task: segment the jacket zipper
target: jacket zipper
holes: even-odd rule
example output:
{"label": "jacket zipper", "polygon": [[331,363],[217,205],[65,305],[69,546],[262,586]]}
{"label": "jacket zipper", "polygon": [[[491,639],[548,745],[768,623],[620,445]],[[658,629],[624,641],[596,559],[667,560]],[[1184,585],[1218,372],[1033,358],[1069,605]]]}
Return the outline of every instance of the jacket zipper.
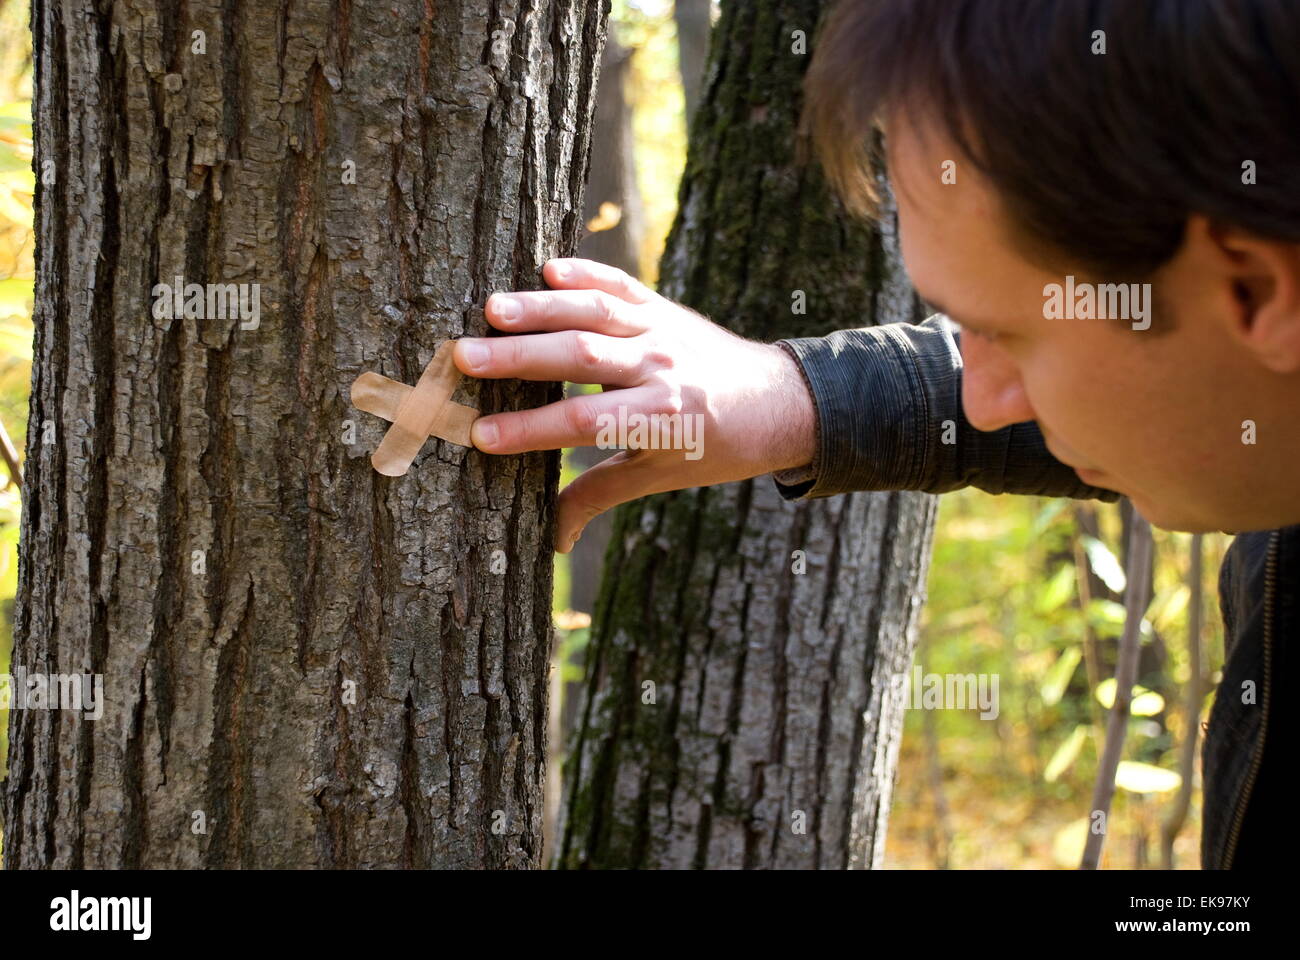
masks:
{"label": "jacket zipper", "polygon": [[1230,869],[1234,858],[1241,828],[1245,814],[1262,761],[1269,718],[1271,671],[1271,655],[1278,558],[1281,531],[1273,531],[1270,537],[1266,561],[1265,576],[1263,656],[1263,680],[1261,698],[1262,714],[1260,732],[1228,837],[1220,869]]}

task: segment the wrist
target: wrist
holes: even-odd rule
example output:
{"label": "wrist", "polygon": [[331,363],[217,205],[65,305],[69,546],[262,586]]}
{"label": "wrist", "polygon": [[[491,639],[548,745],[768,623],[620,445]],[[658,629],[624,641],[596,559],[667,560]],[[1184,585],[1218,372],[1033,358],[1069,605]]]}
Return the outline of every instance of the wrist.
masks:
{"label": "wrist", "polygon": [[805,375],[793,353],[780,344],[772,344],[765,347],[772,352],[775,365],[774,380],[773,429],[771,451],[772,461],[771,472],[806,470],[812,466],[816,457],[818,427],[816,405]]}

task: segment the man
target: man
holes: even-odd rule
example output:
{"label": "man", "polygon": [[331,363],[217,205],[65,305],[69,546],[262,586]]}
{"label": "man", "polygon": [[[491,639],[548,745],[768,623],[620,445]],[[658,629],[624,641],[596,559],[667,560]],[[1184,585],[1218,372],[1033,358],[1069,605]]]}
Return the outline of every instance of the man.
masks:
{"label": "man", "polygon": [[472,439],[494,454],[594,444],[599,417],[618,412],[703,414],[708,456],[693,461],[665,449],[621,453],[577,478],[560,496],[557,549],[567,552],[592,516],[643,494],[772,474],[790,499],[858,489],[982,490],[1107,498],[1126,494],[1149,520],[1168,529],[1238,531],[1220,580],[1228,656],[1205,742],[1202,861],[1205,868],[1254,867],[1268,858],[1270,834],[1281,824],[1279,682],[1290,673],[1291,645],[1300,621],[1300,428],[1300,4],[1288,0],[845,0],[820,40],[808,78],[806,120],[831,180],[852,208],[869,211],[874,198],[866,148],[881,131],[897,204],[905,262],[918,293],[941,314],[918,326],[894,325],[768,345],[742,341],[611,268],[586,261],[552,261],[543,273],[552,291],[494,295],[486,306],[490,322],[509,336],[459,341],[455,361],[466,375],[602,383],[606,392],[477,420]]}

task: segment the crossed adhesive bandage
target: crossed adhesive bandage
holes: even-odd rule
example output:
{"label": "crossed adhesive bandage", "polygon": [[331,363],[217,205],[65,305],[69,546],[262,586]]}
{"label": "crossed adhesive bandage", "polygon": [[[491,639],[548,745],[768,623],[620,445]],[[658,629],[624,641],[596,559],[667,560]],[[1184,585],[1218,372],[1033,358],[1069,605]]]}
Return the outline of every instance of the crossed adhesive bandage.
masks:
{"label": "crossed adhesive bandage", "polygon": [[391,421],[391,426],[371,459],[374,469],[387,477],[404,475],[428,438],[432,436],[464,446],[472,446],[469,429],[478,415],[478,410],[449,400],[461,377],[452,358],[455,340],[448,340],[439,346],[414,387],[372,372],[363,373],[354,382],[351,389],[352,402],[359,409]]}

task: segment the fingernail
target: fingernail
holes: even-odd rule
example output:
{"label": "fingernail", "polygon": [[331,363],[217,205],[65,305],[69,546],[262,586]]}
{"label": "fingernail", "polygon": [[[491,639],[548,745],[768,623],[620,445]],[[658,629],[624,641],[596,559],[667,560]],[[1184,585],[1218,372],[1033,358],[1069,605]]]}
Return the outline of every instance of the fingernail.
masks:
{"label": "fingernail", "polygon": [[568,264],[561,261],[553,261],[552,274],[557,282],[566,280],[572,274],[572,269]]}
{"label": "fingernail", "polygon": [[491,303],[493,315],[500,320],[507,321],[519,318],[522,313],[522,305],[519,300],[508,296],[494,295]]}
{"label": "fingernail", "polygon": [[482,342],[471,340],[465,340],[462,347],[462,355],[466,363],[471,369],[478,370],[486,366],[490,358],[491,350]]}
{"label": "fingernail", "polygon": [[479,420],[472,426],[472,439],[475,446],[481,449],[494,446],[499,438],[499,429],[494,423]]}

